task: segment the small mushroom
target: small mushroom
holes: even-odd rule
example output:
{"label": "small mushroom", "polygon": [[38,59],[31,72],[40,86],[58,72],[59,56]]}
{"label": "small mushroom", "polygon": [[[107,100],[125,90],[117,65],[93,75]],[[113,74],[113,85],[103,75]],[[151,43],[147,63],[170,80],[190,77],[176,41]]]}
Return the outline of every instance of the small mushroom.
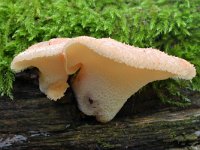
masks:
{"label": "small mushroom", "polygon": [[71,84],[77,99],[79,107],[85,114],[95,116],[99,122],[108,122],[114,117],[124,104],[128,98],[148,83],[158,80],[163,80],[169,78],[178,78],[190,80],[195,76],[196,72],[194,66],[185,60],[183,59],[168,55],[158,50],[150,48],[140,48],[129,46],[108,38],[98,39],[87,37],[78,37],[72,39],[66,43],[65,48],[66,72],[71,70],[71,73],[78,71],[76,77]]}
{"label": "small mushroom", "polygon": [[30,67],[37,67],[39,70],[39,87],[41,91],[47,95],[47,97],[53,100],[56,100],[64,96],[64,93],[69,86],[67,83],[67,80],[68,76],[65,70],[65,64],[63,52],[63,48],[65,44],[69,40],[66,38],[56,38],[58,39],[53,39],[49,41],[39,43],[34,45],[30,47],[25,51],[16,56],[13,60],[11,64],[11,69],[15,71],[15,72],[19,72],[24,70]]}

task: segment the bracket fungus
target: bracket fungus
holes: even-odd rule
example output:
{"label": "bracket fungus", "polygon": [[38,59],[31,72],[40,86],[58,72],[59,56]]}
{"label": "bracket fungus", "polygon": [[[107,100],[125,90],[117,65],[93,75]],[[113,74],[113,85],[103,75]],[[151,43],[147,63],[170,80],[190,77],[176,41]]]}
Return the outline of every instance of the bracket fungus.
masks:
{"label": "bracket fungus", "polygon": [[69,85],[67,83],[68,75],[78,72],[75,78],[71,81],[71,85],[77,99],[80,110],[87,115],[96,116],[97,120],[101,122],[107,122],[114,118],[114,117],[130,96],[137,92],[142,87],[151,82],[158,80],[163,80],[169,78],[179,78],[189,80],[193,78],[196,74],[194,66],[185,60],[180,58],[168,55],[158,50],[150,48],[140,48],[126,45],[109,38],[96,39],[91,37],[82,36],[80,37],[69,39],[53,39],[48,42],[44,42],[34,45],[24,52],[15,57],[11,65],[13,70],[18,72],[25,69],[30,66],[37,67],[40,71],[40,89],[51,99],[55,100],[61,98]]}

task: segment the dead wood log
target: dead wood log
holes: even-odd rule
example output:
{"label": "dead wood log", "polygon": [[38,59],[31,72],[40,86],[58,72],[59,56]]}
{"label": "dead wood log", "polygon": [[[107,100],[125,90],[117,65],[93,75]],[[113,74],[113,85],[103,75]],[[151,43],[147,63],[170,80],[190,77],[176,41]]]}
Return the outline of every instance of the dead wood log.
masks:
{"label": "dead wood log", "polygon": [[[0,149],[62,149],[134,149],[141,150],[146,149],[150,150],[169,149],[175,149],[200,148],[200,108],[196,106],[191,106],[187,108],[183,109],[171,107],[167,107],[159,103],[153,92],[147,93],[151,96],[135,96],[130,99],[116,117],[111,122],[104,124],[99,123],[92,117],[88,117],[82,114],[77,107],[76,101],[70,88],[66,93],[64,98],[58,102],[54,102],[49,100],[39,91],[37,83],[29,82],[24,78],[21,77],[16,79],[14,87],[14,95],[15,99],[13,101],[5,97],[0,97]],[[195,99],[200,99],[200,93],[196,93],[191,96]],[[33,75],[31,80],[36,80]]]}

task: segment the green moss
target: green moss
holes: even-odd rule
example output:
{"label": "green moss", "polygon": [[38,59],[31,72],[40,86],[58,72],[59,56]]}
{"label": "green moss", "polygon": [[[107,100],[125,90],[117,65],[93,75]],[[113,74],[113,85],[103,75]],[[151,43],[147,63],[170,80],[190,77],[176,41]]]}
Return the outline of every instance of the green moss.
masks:
{"label": "green moss", "polygon": [[[14,77],[9,67],[11,61],[14,56],[34,43],[57,37],[73,37],[83,35],[93,36],[97,38],[104,37],[110,37],[125,43],[141,47],[154,47],[166,52],[186,59],[193,63],[197,69],[197,77],[192,81],[173,81],[169,80],[155,83],[153,87],[154,87],[160,97],[166,102],[166,95],[177,96],[184,100],[184,96],[179,89],[200,90],[200,19],[200,10],[199,8],[200,0],[195,0],[191,1],[187,0],[180,0],[176,1],[172,0],[134,0],[136,1],[128,0],[85,0],[87,1],[78,0],[74,1],[70,0],[59,0],[55,1],[51,0],[34,0],[30,1],[10,0],[5,0],[0,2],[0,86],[0,92],[3,96],[5,94],[11,96],[12,84]],[[173,102],[169,99],[169,103]],[[179,104],[183,104],[181,100]]]}
{"label": "green moss", "polygon": [[198,139],[197,135],[193,134],[188,134],[190,135],[182,135],[175,138],[176,141],[177,139],[177,142],[183,142],[190,141],[194,141]]}
{"label": "green moss", "polygon": [[120,149],[121,145],[122,144],[115,144],[108,141],[102,140],[97,140],[97,144],[100,145],[98,146],[104,149],[114,149],[115,147],[115,150],[118,146]]}

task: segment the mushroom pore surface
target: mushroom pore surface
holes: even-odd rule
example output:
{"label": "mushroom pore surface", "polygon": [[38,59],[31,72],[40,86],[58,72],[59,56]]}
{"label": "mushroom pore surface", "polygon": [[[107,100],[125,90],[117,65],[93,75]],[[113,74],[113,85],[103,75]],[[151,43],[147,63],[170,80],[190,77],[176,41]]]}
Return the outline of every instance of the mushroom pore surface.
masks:
{"label": "mushroom pore surface", "polygon": [[90,115],[96,116],[97,120],[103,122],[107,122],[111,120],[121,108],[129,97],[136,92],[142,87],[150,82],[157,80],[163,80],[175,76],[169,72],[156,70],[140,69],[129,66],[123,63],[116,62],[112,60],[102,56],[98,54],[83,44],[79,44],[75,43],[68,47],[66,51],[67,60],[67,68],[71,68],[77,64],[81,64],[79,70],[77,77],[73,80],[72,87],[78,101],[79,107],[85,114]]}

